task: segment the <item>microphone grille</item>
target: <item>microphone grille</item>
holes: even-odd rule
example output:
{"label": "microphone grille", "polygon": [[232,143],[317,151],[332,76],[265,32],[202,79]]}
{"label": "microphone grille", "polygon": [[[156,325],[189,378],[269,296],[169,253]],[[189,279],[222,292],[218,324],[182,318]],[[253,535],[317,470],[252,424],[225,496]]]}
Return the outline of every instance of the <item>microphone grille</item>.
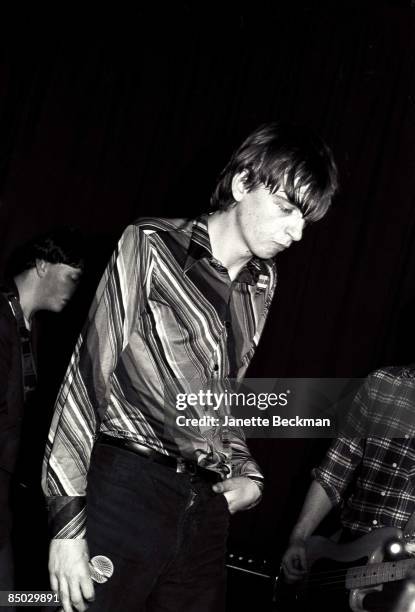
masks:
{"label": "microphone grille", "polygon": [[109,578],[113,575],[114,567],[112,561],[107,557],[102,555],[98,555],[93,557],[90,561],[90,565],[91,577],[95,582],[100,583],[104,583]]}

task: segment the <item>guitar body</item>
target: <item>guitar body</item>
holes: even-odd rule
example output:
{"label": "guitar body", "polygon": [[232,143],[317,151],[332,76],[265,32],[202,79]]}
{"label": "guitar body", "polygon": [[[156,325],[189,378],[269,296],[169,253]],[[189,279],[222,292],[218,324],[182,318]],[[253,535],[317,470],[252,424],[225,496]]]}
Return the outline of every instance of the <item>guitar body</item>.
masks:
{"label": "guitar body", "polygon": [[[388,527],[375,530],[350,543],[338,544],[326,538],[318,536],[311,537],[307,544],[307,557],[310,570],[309,576],[305,584],[306,591],[309,595],[314,589],[314,585],[324,589],[320,582],[314,583],[314,578],[317,574],[327,572],[328,576],[339,575],[344,571],[350,570],[356,566],[361,567],[366,565],[383,563],[385,545],[392,540],[400,540],[402,536],[401,530],[396,528]],[[384,585],[374,579],[372,584],[347,590],[346,580],[342,581],[339,580],[339,584],[331,584],[328,579],[327,590],[335,593],[334,601],[339,597],[339,591],[348,592],[348,606],[354,612],[366,610],[363,606],[364,598],[370,593],[382,591]]]}
{"label": "guitar body", "polygon": [[287,585],[281,576],[277,583],[276,598],[278,612],[307,612],[311,610],[321,612],[367,612],[394,609],[393,605],[402,588],[402,581],[415,567],[415,541],[403,538],[401,530],[389,527],[377,529],[349,543],[339,544],[332,540],[317,535],[308,539],[306,550],[309,571],[306,578],[300,583],[293,585]]}
{"label": "guitar body", "polygon": [[309,538],[306,549],[308,562],[311,568],[319,559],[328,559],[341,562],[353,562],[361,558],[367,557],[369,563],[377,563],[383,561],[383,549],[386,543],[392,539],[400,539],[402,536],[402,530],[391,527],[387,527],[375,530],[351,542],[340,544],[326,538],[319,536],[313,536]]}
{"label": "guitar body", "polygon": [[[409,571],[415,570],[415,541],[402,538],[402,531],[396,528],[379,528],[351,542],[342,544],[317,535],[309,538],[306,548],[309,571],[305,580],[295,584],[286,584],[282,574],[275,580],[272,564],[265,562],[257,563],[249,556],[229,552],[227,564],[230,572],[244,572],[244,586],[249,576],[263,581],[258,588],[262,595],[275,585],[273,601],[275,612],[365,612],[395,609],[392,603],[401,590],[402,581]],[[391,542],[398,543],[399,555],[394,555],[391,560],[385,559],[385,549],[390,549]],[[271,609],[263,602],[259,608],[264,611]],[[258,592],[253,591],[254,599],[258,605]],[[242,600],[247,603],[246,593]],[[237,590],[242,591],[239,583]]]}

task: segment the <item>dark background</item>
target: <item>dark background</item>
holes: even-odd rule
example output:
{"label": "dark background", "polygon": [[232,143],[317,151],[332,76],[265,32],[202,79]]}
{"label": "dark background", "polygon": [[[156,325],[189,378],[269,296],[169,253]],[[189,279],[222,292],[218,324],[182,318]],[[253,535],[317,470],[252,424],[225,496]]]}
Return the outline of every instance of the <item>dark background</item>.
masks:
{"label": "dark background", "polygon": [[[1,22],[0,107],[0,266],[18,244],[56,225],[71,224],[83,229],[89,244],[88,271],[77,297],[61,316],[42,316],[43,338],[39,349],[43,419],[47,420],[69,355],[108,255],[126,224],[140,215],[193,216],[206,209],[215,178],[234,147],[258,124],[275,119],[293,120],[313,125],[331,145],[340,170],[341,189],[327,218],[306,231],[302,242],[278,257],[279,285],[264,335],[248,376],[254,377],[303,376],[364,376],[378,366],[411,361],[415,353],[414,305],[415,297],[415,11],[410,2],[287,2],[252,2],[249,9],[238,3],[178,3],[127,13],[118,8],[88,20],[84,15],[25,15]],[[309,483],[310,469],[326,449],[326,442],[298,440],[252,440],[251,446],[268,480],[263,502],[256,510],[234,517],[229,548],[277,563]]]}

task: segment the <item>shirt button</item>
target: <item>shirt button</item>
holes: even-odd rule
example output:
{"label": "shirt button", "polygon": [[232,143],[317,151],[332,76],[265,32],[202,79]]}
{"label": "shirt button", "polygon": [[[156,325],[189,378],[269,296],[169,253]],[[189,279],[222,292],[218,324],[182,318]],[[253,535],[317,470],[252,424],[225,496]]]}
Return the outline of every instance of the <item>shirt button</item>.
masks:
{"label": "shirt button", "polygon": [[386,494],[385,490],[384,492],[383,490],[381,493],[381,496],[385,496]]}
{"label": "shirt button", "polygon": [[397,463],[394,462],[392,465],[393,468],[396,468],[397,467]]}
{"label": "shirt button", "polygon": [[218,371],[219,369],[219,368],[218,364],[214,364],[213,369],[214,371]]}
{"label": "shirt button", "polygon": [[378,522],[375,518],[372,522],[373,525],[377,525],[378,523]]}

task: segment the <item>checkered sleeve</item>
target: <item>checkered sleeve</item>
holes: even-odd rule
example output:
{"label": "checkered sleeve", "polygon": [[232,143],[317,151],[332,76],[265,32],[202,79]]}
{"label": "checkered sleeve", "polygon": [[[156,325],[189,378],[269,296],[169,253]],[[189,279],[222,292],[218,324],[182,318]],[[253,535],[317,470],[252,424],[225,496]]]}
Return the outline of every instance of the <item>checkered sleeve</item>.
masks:
{"label": "checkered sleeve", "polygon": [[353,403],[347,416],[345,430],[349,435],[341,435],[333,441],[325,457],[320,466],[314,469],[312,473],[313,477],[325,490],[333,505],[339,504],[342,500],[346,491],[354,476],[356,468],[362,460],[364,449],[364,434],[371,404],[371,377],[368,377],[354,398]]}

